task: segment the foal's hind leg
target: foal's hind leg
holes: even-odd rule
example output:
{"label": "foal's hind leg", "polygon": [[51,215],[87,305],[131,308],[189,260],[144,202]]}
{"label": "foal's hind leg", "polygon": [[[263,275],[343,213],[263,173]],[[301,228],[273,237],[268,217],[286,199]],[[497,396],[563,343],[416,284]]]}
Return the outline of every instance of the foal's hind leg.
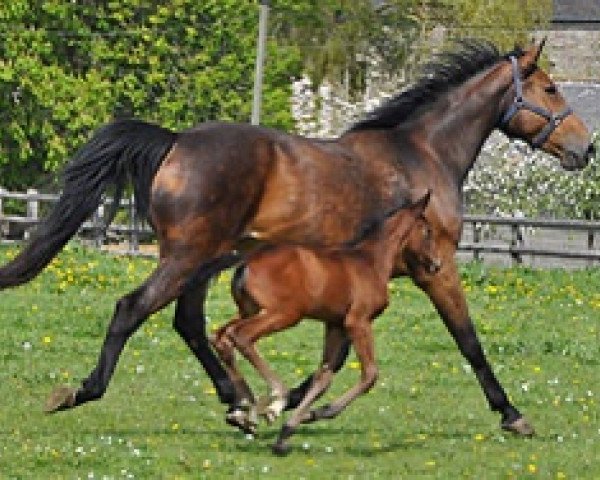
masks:
{"label": "foal's hind leg", "polygon": [[102,397],[113,374],[117,362],[126,342],[131,335],[143,322],[148,316],[163,307],[179,295],[190,268],[186,265],[166,261],[161,263],[144,284],[117,302],[115,312],[111,321],[95,368],[79,389],[60,388],[49,399],[45,409],[48,413],[74,407],[92,400],[96,400]]}
{"label": "foal's hind leg", "polygon": [[300,321],[300,316],[293,313],[271,312],[263,310],[254,316],[240,320],[227,331],[228,336],[238,349],[254,367],[270,387],[270,398],[271,402],[266,408],[265,414],[268,421],[271,422],[280,415],[287,402],[287,389],[277,374],[272,370],[270,366],[260,355],[254,345],[260,338],[269,334],[289,328]]}
{"label": "foal's hind leg", "polygon": [[501,423],[502,428],[528,437],[534,433],[533,427],[524,419],[519,411],[512,405],[502,387],[493,372],[486,358],[469,315],[467,305],[456,266],[451,254],[442,260],[442,269],[433,276],[422,273],[413,277],[415,283],[425,291],[435,306],[462,353],[472,367],[492,410],[500,412],[502,416]]}

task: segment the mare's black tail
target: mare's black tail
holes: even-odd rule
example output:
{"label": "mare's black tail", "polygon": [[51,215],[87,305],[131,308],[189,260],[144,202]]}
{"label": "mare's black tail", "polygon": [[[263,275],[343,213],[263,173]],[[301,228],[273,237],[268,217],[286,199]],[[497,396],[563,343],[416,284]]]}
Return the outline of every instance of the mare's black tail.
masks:
{"label": "mare's black tail", "polygon": [[202,263],[192,275],[188,279],[185,289],[190,290],[199,285],[204,284],[217,274],[241,262],[245,258],[242,254],[236,251],[232,251]]}
{"label": "mare's black tail", "polygon": [[65,168],[62,175],[63,183],[62,194],[50,213],[39,224],[32,238],[15,258],[0,269],[0,289],[22,284],[32,279],[47,265],[77,231],[83,222],[94,212],[101,202],[103,193],[111,186],[115,186],[115,209],[127,180],[132,181],[138,213],[145,216],[148,210],[151,182],[166,155],[176,140],[176,134],[167,129],[140,120],[117,120],[98,130],[88,143],[79,150]]}

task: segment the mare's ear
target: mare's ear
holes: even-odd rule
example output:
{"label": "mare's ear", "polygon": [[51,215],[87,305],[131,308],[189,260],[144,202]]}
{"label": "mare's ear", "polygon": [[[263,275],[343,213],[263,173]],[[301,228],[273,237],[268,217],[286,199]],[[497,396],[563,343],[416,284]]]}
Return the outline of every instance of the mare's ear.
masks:
{"label": "mare's ear", "polygon": [[527,49],[519,60],[521,68],[524,72],[530,72],[536,66],[539,59],[547,38],[544,37],[539,44],[534,43],[529,49]]}

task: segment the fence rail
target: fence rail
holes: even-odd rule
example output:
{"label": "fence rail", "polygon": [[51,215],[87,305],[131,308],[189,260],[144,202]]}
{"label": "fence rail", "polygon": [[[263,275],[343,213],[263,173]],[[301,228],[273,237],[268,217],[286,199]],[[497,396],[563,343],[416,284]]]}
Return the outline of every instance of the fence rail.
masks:
{"label": "fence rail", "polygon": [[[600,248],[598,237],[600,233],[600,221],[567,220],[502,217],[479,215],[465,215],[463,234],[459,247],[462,256],[487,261],[516,264],[531,264],[540,258],[547,265],[549,257],[558,260],[558,265],[573,266],[600,265]],[[98,247],[110,243],[117,244],[123,247],[118,251],[131,254],[148,254],[147,250],[141,250],[140,243],[154,238],[152,231],[146,223],[139,220],[134,213],[133,197],[121,200],[118,219],[105,230],[105,211],[112,199],[106,199],[91,218],[83,224],[78,233],[81,239]],[[51,203],[56,202],[58,195],[41,193],[29,188],[26,193],[10,192],[0,187],[0,242],[12,242],[26,239]],[[25,203],[20,209],[25,215],[5,214],[7,200]]]}

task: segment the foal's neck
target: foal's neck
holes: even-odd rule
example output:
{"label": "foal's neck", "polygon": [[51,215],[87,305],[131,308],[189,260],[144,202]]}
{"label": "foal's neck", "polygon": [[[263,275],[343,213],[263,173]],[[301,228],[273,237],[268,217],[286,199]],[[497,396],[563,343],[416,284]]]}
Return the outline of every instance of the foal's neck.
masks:
{"label": "foal's neck", "polygon": [[409,234],[417,219],[410,212],[400,211],[387,219],[378,231],[368,237],[359,244],[357,248],[365,258],[373,267],[382,280],[386,282],[390,279],[393,269],[395,257],[402,245],[404,245]]}

